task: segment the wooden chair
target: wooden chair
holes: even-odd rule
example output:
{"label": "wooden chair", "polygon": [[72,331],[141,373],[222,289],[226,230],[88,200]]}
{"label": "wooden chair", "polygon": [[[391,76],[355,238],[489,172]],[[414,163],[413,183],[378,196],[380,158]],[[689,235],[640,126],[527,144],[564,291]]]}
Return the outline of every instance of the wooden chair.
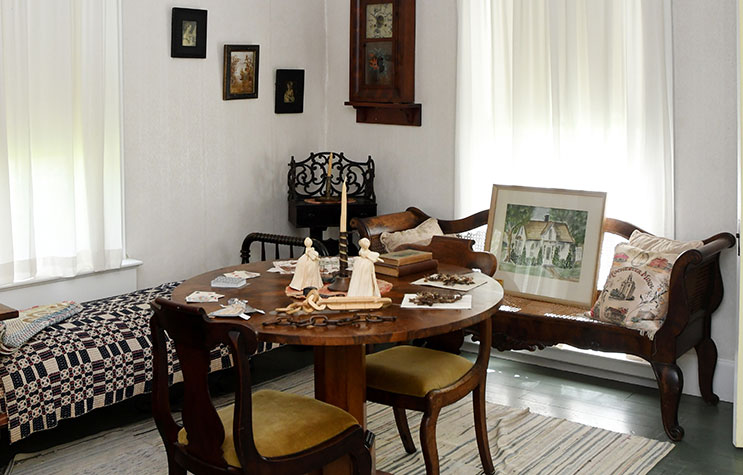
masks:
{"label": "wooden chair", "polygon": [[[310,398],[277,391],[262,390],[252,394],[248,356],[255,351],[257,344],[256,334],[244,325],[226,320],[210,320],[201,308],[176,304],[161,297],[151,304],[155,312],[150,322],[153,342],[153,415],[166,449],[170,474],[201,473],[233,473],[270,474],[305,473],[315,470],[344,455],[351,456],[356,474],[368,474],[372,470],[370,453],[364,442],[365,432],[352,416],[339,408]],[[210,350],[220,344],[226,345],[231,351],[236,368],[238,381],[234,404],[218,410],[212,404],[207,383]],[[176,423],[172,416],[168,396],[168,345],[165,331],[171,339],[179,359],[184,379],[183,426]]]}
{"label": "wooden chair", "polygon": [[[303,253],[305,248],[304,241],[305,238],[292,236],[263,233],[250,233],[245,238],[242,244],[240,254],[242,264],[250,262],[251,250],[251,245],[255,242],[260,242],[261,260],[266,261],[266,244],[273,244],[273,259],[281,259],[282,255],[280,246],[288,246],[288,259],[294,259],[294,247],[300,248],[299,255]],[[319,239],[313,239],[313,246],[320,256],[328,256],[329,254],[325,245]]]}
{"label": "wooden chair", "polygon": [[[463,340],[463,332],[456,332],[436,338],[427,339],[427,347],[401,345],[366,356],[367,374],[367,400],[392,406],[395,419],[405,450],[409,453],[416,452],[405,413],[406,409],[424,412],[420,427],[420,437],[427,474],[439,474],[439,462],[435,436],[437,419],[442,408],[455,402],[472,393],[475,432],[481,461],[485,473],[492,474],[494,470],[488,441],[485,408],[486,377],[490,354],[491,319],[487,319],[476,327],[482,337],[477,358],[474,364],[453,353],[458,352]],[[430,245],[415,248],[431,251],[439,261],[470,267],[486,268],[489,275],[493,274],[498,264],[493,254],[471,251],[472,241],[448,237],[434,237]]]}

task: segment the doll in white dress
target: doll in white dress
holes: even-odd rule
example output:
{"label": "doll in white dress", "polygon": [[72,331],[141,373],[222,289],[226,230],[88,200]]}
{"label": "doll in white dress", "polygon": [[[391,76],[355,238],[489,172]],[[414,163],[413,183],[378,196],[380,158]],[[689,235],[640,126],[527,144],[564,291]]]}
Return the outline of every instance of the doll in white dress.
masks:
{"label": "doll in white dress", "polygon": [[379,257],[380,253],[369,250],[370,242],[366,237],[359,240],[359,245],[361,249],[359,252],[359,258],[355,260],[347,294],[350,297],[380,297],[381,295],[375,273],[374,263],[381,260]]}
{"label": "doll in white dress", "polygon": [[312,246],[312,239],[308,237],[304,241],[306,249],[304,254],[298,260],[295,270],[294,276],[289,286],[295,290],[302,290],[307,287],[316,287],[319,291],[323,286],[320,270],[319,254]]}

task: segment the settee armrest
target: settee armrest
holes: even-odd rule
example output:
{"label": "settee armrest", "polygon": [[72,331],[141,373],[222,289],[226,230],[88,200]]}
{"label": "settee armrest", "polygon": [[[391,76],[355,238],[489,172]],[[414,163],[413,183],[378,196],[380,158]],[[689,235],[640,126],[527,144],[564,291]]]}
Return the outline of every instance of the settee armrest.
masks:
{"label": "settee armrest", "polygon": [[[720,233],[703,241],[704,245],[699,248],[687,250],[680,255],[674,264],[671,274],[668,299],[669,305],[667,317],[655,337],[662,338],[666,334],[676,336],[680,335],[690,325],[698,321],[703,322],[709,327],[709,316],[719,307],[723,296],[723,287],[719,261],[720,252],[735,245],[736,241],[734,236],[729,233]],[[705,328],[705,333],[709,336],[710,328]]]}
{"label": "settee armrest", "polygon": [[[472,215],[462,218],[454,220],[443,220],[437,218],[439,226],[445,234],[453,234],[460,233],[472,230],[487,224],[488,220],[489,210],[485,209]],[[410,207],[405,210],[416,215],[420,218],[421,223],[430,217],[426,213],[415,207]]]}

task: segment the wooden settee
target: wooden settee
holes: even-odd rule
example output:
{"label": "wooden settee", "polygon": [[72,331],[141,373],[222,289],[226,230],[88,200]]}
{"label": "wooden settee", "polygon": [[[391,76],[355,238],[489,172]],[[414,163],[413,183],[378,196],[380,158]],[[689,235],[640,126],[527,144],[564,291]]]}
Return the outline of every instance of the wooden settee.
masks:
{"label": "wooden settee", "polygon": [[[652,340],[637,331],[580,316],[580,310],[534,300],[519,298],[518,305],[499,310],[493,315],[492,346],[500,351],[513,350],[535,350],[562,343],[580,348],[608,352],[617,352],[635,355],[649,362],[654,372],[659,387],[662,419],[665,431],[671,440],[680,441],[685,433],[678,421],[678,408],[683,387],[683,374],[676,362],[679,357],[694,347],[698,357],[700,391],[705,402],[715,405],[720,399],[714,394],[712,383],[717,360],[717,349],[711,337],[711,317],[722,301],[723,286],[719,262],[720,251],[735,245],[735,237],[729,233],[721,233],[704,240],[701,248],[689,250],[680,255],[673,266],[669,289],[669,309],[665,321]],[[357,230],[360,236],[369,238],[377,249],[381,248],[379,237],[383,231],[391,232],[413,228],[430,217],[417,208],[412,207],[403,212],[352,220],[350,225]],[[445,234],[462,233],[487,224],[488,211],[484,210],[466,218],[448,221],[440,219],[439,224]],[[627,239],[637,227],[620,220],[605,218],[603,232],[617,235]]]}

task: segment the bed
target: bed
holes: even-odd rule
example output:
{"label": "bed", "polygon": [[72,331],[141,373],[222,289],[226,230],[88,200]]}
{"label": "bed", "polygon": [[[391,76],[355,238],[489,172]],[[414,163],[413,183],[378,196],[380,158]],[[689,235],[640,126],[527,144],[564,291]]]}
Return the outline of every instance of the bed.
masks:
{"label": "bed", "polygon": [[[60,323],[48,327],[36,335],[12,355],[0,357],[0,430],[8,430],[11,444],[35,433],[56,427],[61,420],[74,418],[90,412],[151,391],[152,375],[149,319],[152,313],[149,302],[160,296],[168,298],[179,282],[173,282],[117,296],[83,303],[81,312]],[[211,370],[216,371],[232,366],[227,348],[216,348],[211,355]],[[173,349],[169,347],[169,375],[171,384],[182,380],[179,363]]]}

